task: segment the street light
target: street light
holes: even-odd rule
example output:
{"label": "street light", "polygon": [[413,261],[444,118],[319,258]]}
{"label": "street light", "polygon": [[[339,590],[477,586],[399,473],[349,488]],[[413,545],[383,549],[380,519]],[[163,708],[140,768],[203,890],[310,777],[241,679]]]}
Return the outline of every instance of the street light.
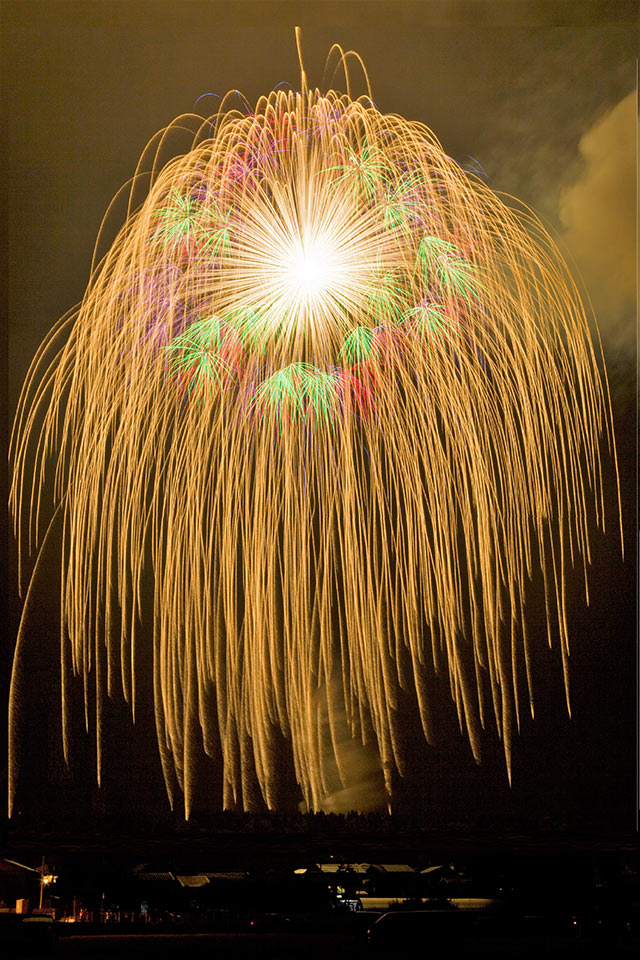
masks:
{"label": "street light", "polygon": [[39,871],[41,875],[40,888],[39,909],[42,910],[43,906],[44,888],[49,885],[57,881],[57,876],[51,873],[45,873],[46,868],[45,861],[44,856]]}

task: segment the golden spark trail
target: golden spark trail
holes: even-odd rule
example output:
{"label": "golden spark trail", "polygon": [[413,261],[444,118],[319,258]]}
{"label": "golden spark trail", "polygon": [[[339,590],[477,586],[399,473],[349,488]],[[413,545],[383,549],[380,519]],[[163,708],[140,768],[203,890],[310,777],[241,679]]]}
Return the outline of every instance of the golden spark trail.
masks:
{"label": "golden spark trail", "polygon": [[[18,540],[38,541],[46,461],[55,454],[54,506],[62,509],[62,622],[64,659],[84,682],[86,712],[95,708],[98,775],[100,780],[104,696],[121,693],[136,710],[136,644],[142,642],[143,574],[150,567],[153,580],[153,675],[159,751],[171,804],[182,791],[187,817],[191,808],[197,756],[203,749],[222,769],[223,806],[276,809],[282,801],[277,759],[285,741],[308,809],[322,808],[335,773],[346,787],[344,734],[374,750],[391,793],[391,769],[404,770],[396,707],[409,690],[416,697],[425,738],[433,735],[426,680],[437,672],[448,678],[460,723],[478,760],[480,732],[492,718],[502,739],[509,776],[512,732],[519,724],[518,675],[524,665],[532,714],[532,669],[524,609],[526,584],[537,568],[544,575],[549,640],[560,644],[567,693],[569,641],[563,584],[568,565],[582,562],[586,586],[591,524],[604,525],[600,439],[606,438],[615,461],[610,406],[579,295],[557,249],[532,213],[516,209],[450,159],[425,125],[378,112],[370,98],[309,90],[303,73],[302,92],[273,91],[245,113],[226,108],[199,124],[189,150],[162,166],[159,157],[171,131],[194,122],[182,116],[148,146],[134,178],[126,223],[93,273],[81,305],[55,328],[34,359],[20,401],[12,438],[12,503]],[[10,771],[10,807],[20,771],[12,736]],[[143,203],[133,201],[151,156],[151,180]],[[70,751],[65,702],[64,749]]]}

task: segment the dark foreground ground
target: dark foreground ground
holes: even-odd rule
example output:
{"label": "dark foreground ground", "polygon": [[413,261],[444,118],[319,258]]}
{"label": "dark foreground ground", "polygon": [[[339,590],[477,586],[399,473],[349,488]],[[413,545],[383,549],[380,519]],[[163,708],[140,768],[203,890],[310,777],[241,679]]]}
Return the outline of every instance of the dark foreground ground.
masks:
{"label": "dark foreground ground", "polygon": [[[60,939],[54,947],[27,950],[18,946],[4,947],[3,956],[8,960],[15,958],[54,958],[58,960],[89,958],[101,960],[124,960],[128,958],[164,960],[170,958],[216,958],[299,958],[303,960],[336,960],[372,957],[408,958],[423,957],[429,952],[426,944],[398,943],[389,952],[376,952],[370,948],[364,936],[330,935],[315,932],[307,934],[214,934],[122,936],[73,936]],[[563,938],[542,938],[526,939],[512,937],[495,941],[471,942],[453,945],[445,951],[449,958],[495,957],[500,958],[563,958],[581,960],[595,955],[603,957],[630,957],[638,955],[638,939],[598,940],[587,938],[570,942]]]}
{"label": "dark foreground ground", "polygon": [[[106,960],[263,958],[309,960],[354,960],[381,957],[415,960],[430,958],[523,958],[527,960],[573,960],[640,956],[640,881],[638,838],[637,834],[594,840],[588,837],[492,837],[412,831],[391,835],[325,829],[302,835],[198,831],[184,836],[37,836],[16,832],[6,840],[3,856],[33,869],[45,859],[57,876],[58,918],[86,906],[93,915],[112,911],[113,903],[138,912],[146,899],[155,920],[143,933],[140,924],[56,923],[55,940],[29,944],[0,936],[0,959]],[[515,923],[499,933],[435,943],[430,932],[400,936],[376,949],[367,940],[367,926],[375,920],[363,911],[346,916],[328,909],[327,877],[317,871],[307,878],[294,875],[293,870],[332,860],[340,864],[410,863],[417,872],[431,864],[449,865],[462,885],[460,890],[446,888],[446,896],[502,896],[499,888],[508,887]],[[214,878],[206,887],[182,889],[174,875],[193,875],[209,871]],[[215,906],[237,922],[203,927],[204,919]],[[22,895],[37,903],[38,887],[35,882],[21,893],[12,891],[11,903]],[[185,930],[172,920],[182,913],[186,924],[191,913],[200,920]],[[228,882],[214,871],[235,871],[245,879]],[[392,894],[374,888],[374,895],[397,896],[395,886]],[[537,913],[542,921],[522,929]],[[164,912],[166,927],[155,916]]]}

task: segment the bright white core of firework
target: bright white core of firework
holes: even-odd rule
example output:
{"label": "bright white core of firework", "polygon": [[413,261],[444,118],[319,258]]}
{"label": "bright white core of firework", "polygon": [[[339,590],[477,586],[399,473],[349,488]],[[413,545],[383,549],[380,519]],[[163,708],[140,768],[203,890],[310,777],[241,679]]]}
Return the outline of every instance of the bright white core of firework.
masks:
{"label": "bright white core of firework", "polygon": [[288,273],[288,278],[296,297],[310,305],[331,287],[336,274],[336,265],[326,245],[317,242],[309,245],[301,245],[293,251]]}
{"label": "bright white core of firework", "polygon": [[400,263],[395,232],[387,229],[376,212],[364,211],[354,202],[352,196],[333,195],[315,181],[298,190],[293,199],[287,193],[267,203],[260,195],[243,211],[242,228],[231,256],[224,266],[225,300],[219,307],[221,312],[251,313],[264,344],[273,343],[272,337],[279,339],[283,352],[283,360],[303,348],[313,358],[325,353],[334,356],[353,324],[352,317],[362,313],[387,270]]}

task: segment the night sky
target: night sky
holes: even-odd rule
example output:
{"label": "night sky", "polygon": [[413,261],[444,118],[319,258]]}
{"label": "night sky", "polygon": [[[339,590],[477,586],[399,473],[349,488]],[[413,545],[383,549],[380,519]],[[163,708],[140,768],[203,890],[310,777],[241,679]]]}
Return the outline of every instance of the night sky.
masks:
{"label": "night sky", "polygon": [[[529,612],[534,648],[535,722],[525,716],[520,737],[515,737],[513,788],[509,789],[495,729],[487,730],[484,763],[477,768],[457,726],[445,683],[433,693],[441,731],[439,743],[429,748],[416,736],[407,706],[407,734],[416,763],[398,789],[398,811],[421,812],[434,822],[502,824],[537,820],[598,831],[634,828],[636,695],[635,183],[637,3],[455,0],[448,2],[178,2],[173,1],[3,2],[3,54],[8,152],[8,322],[6,338],[9,425],[31,357],[55,320],[80,300],[87,283],[94,241],[110,199],[133,173],[139,155],[152,135],[182,112],[214,113],[217,96],[237,87],[251,103],[282,81],[300,84],[293,26],[300,25],[309,86],[322,85],[325,57],[334,41],[359,53],[366,64],[377,109],[426,123],[457,162],[478,169],[495,190],[515,195],[541,216],[589,293],[597,315],[610,381],[619,454],[626,550],[622,563],[613,512],[606,536],[593,534],[592,605],[587,608],[577,585],[569,584],[573,717],[566,714],[559,651],[546,649],[540,598],[533,584]],[[32,607],[25,669],[29,674],[24,777],[17,805],[27,813],[65,811],[71,803],[79,814],[133,810],[160,816],[168,809],[157,758],[151,703],[132,734],[125,709],[114,703],[105,787],[98,793],[91,777],[91,747],[80,731],[72,771],[62,770],[56,710],[58,677],[56,565],[52,554]],[[4,697],[20,614],[13,540],[8,536],[9,565]]]}

